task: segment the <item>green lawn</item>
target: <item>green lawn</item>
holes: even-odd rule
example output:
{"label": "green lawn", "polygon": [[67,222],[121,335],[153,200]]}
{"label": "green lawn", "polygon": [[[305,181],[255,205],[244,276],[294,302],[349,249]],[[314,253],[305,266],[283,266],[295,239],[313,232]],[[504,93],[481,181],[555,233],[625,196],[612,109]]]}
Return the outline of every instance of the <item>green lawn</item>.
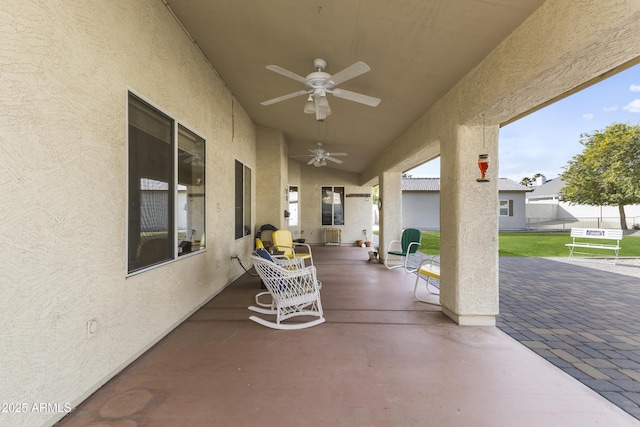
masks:
{"label": "green lawn", "polygon": [[[567,257],[569,253],[569,249],[564,244],[572,242],[568,232],[564,233],[559,232],[553,233],[536,233],[532,232],[510,233],[499,233],[499,256],[512,257]],[[422,243],[420,251],[426,254],[436,254],[440,253],[440,233],[436,232],[422,232]],[[640,237],[634,236],[624,236],[621,242],[621,249],[618,256],[625,257],[640,257]],[[614,252],[606,250],[600,252],[600,254],[611,256]],[[588,250],[595,254],[599,254],[594,250]]]}

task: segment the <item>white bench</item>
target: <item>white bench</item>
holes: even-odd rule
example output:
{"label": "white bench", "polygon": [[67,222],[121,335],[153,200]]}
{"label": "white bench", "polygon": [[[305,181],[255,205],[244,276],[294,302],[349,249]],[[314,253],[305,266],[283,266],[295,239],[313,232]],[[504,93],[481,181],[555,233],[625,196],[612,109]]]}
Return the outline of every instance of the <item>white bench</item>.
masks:
{"label": "white bench", "polygon": [[[572,228],[570,236],[573,242],[565,245],[570,248],[569,259],[575,254],[590,255],[597,255],[597,253],[591,252],[576,251],[575,248],[586,249],[611,250],[615,253],[615,258],[614,263],[617,261],[620,248],[620,242],[623,236],[623,230],[619,229],[580,228]],[[593,241],[598,239],[600,242]]]}

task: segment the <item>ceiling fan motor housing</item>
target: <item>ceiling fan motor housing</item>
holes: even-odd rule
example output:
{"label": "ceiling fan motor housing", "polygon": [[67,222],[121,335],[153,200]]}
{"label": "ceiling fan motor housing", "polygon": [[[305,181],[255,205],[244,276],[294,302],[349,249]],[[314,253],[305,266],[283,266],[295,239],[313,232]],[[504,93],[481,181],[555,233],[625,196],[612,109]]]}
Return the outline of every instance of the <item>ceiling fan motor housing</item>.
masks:
{"label": "ceiling fan motor housing", "polygon": [[331,75],[325,72],[321,71],[316,71],[318,72],[313,72],[307,75],[306,80],[307,81],[306,85],[307,89],[324,89],[329,87],[332,82],[330,82]]}
{"label": "ceiling fan motor housing", "polygon": [[327,65],[327,61],[321,58],[315,58],[313,61],[314,67],[320,71],[324,71],[326,69]]}

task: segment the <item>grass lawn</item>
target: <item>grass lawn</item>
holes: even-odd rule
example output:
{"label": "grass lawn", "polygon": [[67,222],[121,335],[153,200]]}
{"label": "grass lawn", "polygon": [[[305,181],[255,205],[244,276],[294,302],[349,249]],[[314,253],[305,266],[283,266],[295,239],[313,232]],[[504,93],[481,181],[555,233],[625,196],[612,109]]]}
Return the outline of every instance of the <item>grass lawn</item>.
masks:
{"label": "grass lawn", "polygon": [[[567,257],[570,249],[565,246],[566,243],[572,243],[568,233],[557,233],[511,232],[499,233],[499,256],[510,257]],[[640,237],[636,236],[624,236],[621,242],[621,249],[619,253],[619,257],[640,257]],[[440,253],[440,233],[436,232],[422,232],[422,243],[420,251],[426,254],[436,254]],[[606,250],[599,253],[608,256],[614,255],[612,251]],[[588,249],[590,253],[599,254],[596,250]],[[610,243],[607,241],[602,241],[602,243]]]}

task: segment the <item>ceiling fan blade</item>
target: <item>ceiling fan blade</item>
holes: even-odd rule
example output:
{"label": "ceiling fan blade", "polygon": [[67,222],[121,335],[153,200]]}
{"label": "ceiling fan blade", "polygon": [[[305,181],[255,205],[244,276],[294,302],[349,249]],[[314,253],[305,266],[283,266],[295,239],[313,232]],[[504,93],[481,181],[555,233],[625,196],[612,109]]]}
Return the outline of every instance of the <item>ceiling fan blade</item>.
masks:
{"label": "ceiling fan blade", "polygon": [[324,159],[329,160],[331,161],[339,164],[343,162],[342,160],[337,159],[330,156],[325,156]]}
{"label": "ceiling fan blade", "polygon": [[310,165],[314,163],[315,161],[316,163],[316,159],[315,157],[311,159],[307,164],[308,165]]}
{"label": "ceiling fan blade", "polygon": [[261,102],[261,105],[267,106],[272,104],[286,100],[292,98],[309,93],[311,92],[307,90],[301,90],[296,92],[285,95],[265,101]]}
{"label": "ceiling fan blade", "polygon": [[333,84],[334,87],[341,83],[348,80],[370,71],[370,67],[362,61],[359,61],[333,75],[330,80]]}
{"label": "ceiling fan blade", "polygon": [[331,152],[332,153],[326,153],[327,156],[346,156],[349,154],[344,152],[339,152],[335,153]]}
{"label": "ceiling fan blade", "polygon": [[335,89],[330,91],[334,96],[363,104],[373,107],[376,107],[381,101],[381,99],[358,93],[342,89]]}
{"label": "ceiling fan blade", "polygon": [[306,79],[303,77],[285,69],[276,65],[267,65],[266,68],[271,71],[275,72],[284,76],[300,82],[302,83],[306,83]]}

